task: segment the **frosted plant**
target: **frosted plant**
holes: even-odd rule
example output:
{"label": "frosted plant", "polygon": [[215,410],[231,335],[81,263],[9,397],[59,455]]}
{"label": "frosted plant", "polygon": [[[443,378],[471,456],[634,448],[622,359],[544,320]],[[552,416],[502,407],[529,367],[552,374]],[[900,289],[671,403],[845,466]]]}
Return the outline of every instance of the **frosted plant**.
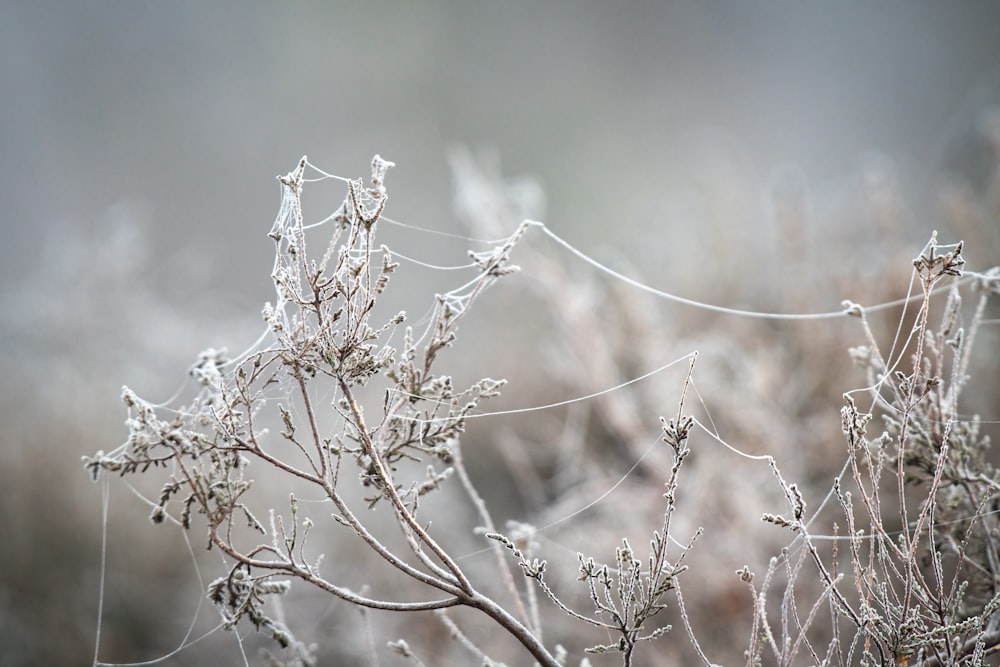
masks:
{"label": "frosted plant", "polygon": [[[466,468],[462,443],[467,424],[506,383],[489,377],[461,386],[440,370],[460,322],[488,287],[517,270],[510,258],[528,229],[538,229],[590,265],[657,298],[679,299],[631,280],[585,256],[539,223],[525,221],[485,251],[469,253],[475,277],[432,300],[429,317],[412,323],[406,312],[384,311],[384,297],[399,267],[388,247],[375,244],[387,199],[385,179],[392,163],[375,156],[369,183],[344,179],[347,193],[337,211],[318,223],[306,224],[302,200],[308,161],[279,179],[284,197],[270,235],[275,245],[274,300],[262,309],[268,331],[250,350],[231,359],[224,349],[206,348],[190,371],[199,391],[180,409],[157,406],[125,387],[129,437],[118,449],[84,458],[90,473],[155,478],[159,492],[150,502],[152,523],[177,523],[221,555],[225,569],[206,586],[227,630],[249,624],[269,634],[283,650],[273,664],[316,665],[316,649],[295,639],[277,604],[297,581],[362,609],[427,614],[479,664],[493,665],[498,638],[483,633],[462,610],[491,623],[544,667],[570,664],[569,650],[542,638],[556,615],[589,630],[587,655],[617,655],[625,666],[637,663],[640,648],[670,632],[670,617],[679,619],[698,660],[711,664],[689,616],[681,589],[691,590],[689,555],[702,530],[684,542],[675,542],[680,479],[687,479],[691,439],[697,429],[745,458],[766,461],[790,511],[764,514],[763,520],[793,534],[757,582],[749,566],[739,569],[735,582],[751,590],[748,664],[980,665],[1000,647],[1000,530],[993,507],[1000,492],[1000,477],[989,462],[981,421],[961,414],[958,401],[969,380],[973,348],[989,296],[1000,291],[998,273],[966,273],[960,245],[940,246],[935,236],[914,263],[921,301],[905,351],[880,352],[864,307],[853,303],[813,319],[854,316],[861,322],[868,344],[851,349],[851,358],[868,373],[871,408],[859,408],[856,391],[846,393],[841,422],[848,446],[846,463],[820,508],[838,505],[848,530],[819,535],[807,506],[816,490],[786,481],[773,456],[741,453],[695,417],[687,406],[697,353],[683,356],[691,361],[674,417],[662,420],[658,457],[640,452],[642,414],[624,392],[598,391],[600,419],[637,460],[626,477],[643,462],[643,475],[655,480],[662,510],[643,554],[627,539],[588,539],[586,553],[577,553],[578,597],[553,576],[536,540],[541,529],[520,521],[501,532]],[[629,337],[611,335],[618,318],[597,319],[603,337],[575,343],[575,373],[617,383],[615,354],[587,355],[589,348]],[[461,532],[485,538],[495,560],[485,574],[456,554],[451,538]],[[557,264],[542,256],[546,299],[563,299],[574,286]],[[483,181],[474,218],[503,222],[495,195]],[[466,526],[454,505],[442,513],[427,509],[437,494],[461,499],[480,526]],[[963,317],[961,288],[971,280],[981,296],[968,322]],[[359,546],[390,575],[373,582],[355,555]],[[388,644],[395,655],[421,665],[420,650],[401,638]],[[930,327],[931,306],[943,289],[947,295],[938,329]],[[743,317],[773,317],[681,300],[686,305]],[[885,431],[873,439],[867,431],[877,416]],[[615,507],[618,515],[645,516],[627,507]],[[315,234],[330,234],[316,254]],[[632,373],[619,390],[646,376]],[[643,319],[626,312],[632,325]]]}
{"label": "frosted plant", "polygon": [[[209,548],[221,551],[230,563],[228,572],[209,583],[208,596],[219,609],[226,629],[248,621],[294,652],[294,659],[310,663],[310,654],[268,610],[267,599],[287,593],[293,580],[300,580],[359,607],[398,612],[440,611],[463,606],[482,612],[518,640],[540,665],[560,663],[540,640],[541,629],[529,619],[505,560],[497,560],[516,611],[509,611],[481,589],[442,543],[421,511],[422,498],[441,489],[456,471],[487,526],[493,522],[463,467],[459,445],[467,419],[485,399],[497,395],[505,381],[486,378],[459,389],[450,376],[436,372],[440,353],[454,342],[457,324],[486,288],[517,269],[508,258],[529,225],[525,223],[488,251],[470,253],[477,277],[452,292],[435,297],[433,313],[423,335],[408,326],[405,312],[381,314],[378,303],[398,266],[388,248],[374,244],[386,198],[385,175],[393,163],[374,157],[370,185],[349,179],[343,204],[323,225],[332,235],[321,257],[313,255],[301,204],[307,160],[281,179],[282,205],[270,234],[276,249],[272,277],[277,298],[262,310],[269,332],[261,344],[239,358],[227,359],[224,350],[206,349],[190,372],[201,388],[192,404],[175,411],[157,408],[126,387],[121,395],[130,412],[128,441],[116,450],[84,459],[95,478],[102,473],[161,475],[164,481],[149,518],[156,524],[172,519],[188,530],[205,529]],[[357,580],[335,581],[309,540],[317,519],[306,515],[297,493],[318,491],[332,506],[332,521],[348,529],[401,578],[424,588],[425,598],[405,601],[369,596]],[[661,595],[672,588],[681,568],[664,557],[670,511],[655,539],[650,569],[644,575],[626,544],[616,556],[623,588],[618,626],[629,657],[643,620],[659,611]],[[287,505],[282,509],[260,505],[251,471],[261,464],[281,474],[267,485],[288,484]],[[365,512],[389,511],[403,536],[406,548],[391,546],[372,526]],[[598,578],[607,584],[608,570],[588,561],[592,590]],[[683,434],[675,434],[676,474],[684,455]],[[360,483],[367,508],[359,508],[349,500]],[[388,343],[401,337],[401,350]],[[373,388],[382,396],[371,402]]]}

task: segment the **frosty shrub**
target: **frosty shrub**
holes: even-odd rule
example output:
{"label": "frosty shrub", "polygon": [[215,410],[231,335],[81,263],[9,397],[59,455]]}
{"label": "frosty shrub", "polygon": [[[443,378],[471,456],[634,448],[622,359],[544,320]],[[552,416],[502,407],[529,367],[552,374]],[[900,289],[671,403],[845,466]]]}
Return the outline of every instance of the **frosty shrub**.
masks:
{"label": "frosty shrub", "polygon": [[[416,665],[463,658],[473,664],[499,664],[494,656],[551,667],[617,658],[623,665],[652,664],[664,642],[684,641],[692,658],[711,665],[713,646],[701,640],[683,595],[727,580],[745,587],[746,665],[981,665],[1000,648],[999,476],[988,460],[989,442],[978,419],[961,413],[959,399],[970,380],[974,347],[989,297],[1000,291],[1000,272],[965,272],[961,245],[939,245],[935,236],[914,262],[917,310],[910,332],[883,353],[864,306],[846,302],[841,316],[859,321],[866,344],[851,348],[850,357],[867,375],[867,387],[842,395],[843,469],[825,491],[786,480],[774,455],[760,455],[784,504],[762,517],[789,535],[760,577],[749,566],[704,580],[689,569],[701,530],[675,529],[695,434],[709,446],[722,437],[692,406],[697,352],[680,357],[687,371],[660,423],[655,456],[646,457],[639,430],[657,419],[636,408],[651,402],[616,380],[613,327],[634,324],[641,309],[619,300],[627,315],[570,336],[564,351],[577,357],[575,368],[621,390],[600,395],[593,424],[624,445],[636,473],[653,480],[635,507],[616,507],[600,535],[614,535],[617,521],[645,520],[646,543],[635,547],[627,538],[591,539],[592,552],[576,554],[576,572],[556,572],[540,552],[537,528],[524,522],[498,527],[463,458],[462,434],[506,382],[487,377],[460,387],[446,368],[459,323],[490,286],[519,269],[509,261],[527,232],[537,229],[563,243],[540,223],[518,221],[487,251],[470,253],[476,276],[456,290],[433,297],[429,316],[411,323],[408,313],[383,310],[398,264],[389,248],[376,242],[386,201],[385,178],[392,163],[375,156],[369,183],[350,179],[342,205],[319,225],[305,222],[302,199],[310,166],[305,158],[280,181],[284,198],[273,228],[275,301],[263,309],[268,333],[249,351],[232,359],[216,348],[204,351],[190,372],[200,388],[189,404],[177,409],[153,405],[125,387],[129,437],[119,448],[84,459],[95,479],[104,474],[155,478],[159,494],[150,501],[153,524],[176,523],[221,555],[224,568],[206,587],[226,630],[252,626],[276,641],[270,664],[317,665],[317,648],[298,640],[282,609],[296,603],[289,587],[295,581],[362,609],[418,615],[459,653],[417,645],[411,636],[388,642],[394,653]],[[464,214],[485,233],[502,229],[509,214],[498,186],[467,164],[455,165],[467,184]],[[574,283],[554,260],[539,256],[538,292],[574,334]],[[472,541],[493,552],[487,567],[463,559]],[[839,517],[827,532],[816,516],[839,505]],[[969,286],[979,295],[970,314],[962,303]],[[580,442],[590,438],[586,423],[577,430]]]}

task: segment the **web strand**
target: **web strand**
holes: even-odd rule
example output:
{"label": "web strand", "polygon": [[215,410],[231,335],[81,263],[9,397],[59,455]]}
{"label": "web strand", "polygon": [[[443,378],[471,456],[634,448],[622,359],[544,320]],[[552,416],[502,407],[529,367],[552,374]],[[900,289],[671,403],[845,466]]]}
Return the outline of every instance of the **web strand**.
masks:
{"label": "web strand", "polygon": [[108,520],[110,497],[110,478],[106,474],[101,482],[101,543],[99,573],[99,586],[98,605],[95,638],[95,650],[92,665],[97,667],[99,663],[99,654],[101,642],[101,637],[106,578],[106,574],[108,530]]}

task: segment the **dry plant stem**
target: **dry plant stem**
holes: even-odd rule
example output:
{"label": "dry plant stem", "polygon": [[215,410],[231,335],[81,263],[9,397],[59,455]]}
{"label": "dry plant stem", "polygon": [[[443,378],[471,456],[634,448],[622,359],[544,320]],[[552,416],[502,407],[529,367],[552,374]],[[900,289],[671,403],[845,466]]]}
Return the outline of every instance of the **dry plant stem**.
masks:
{"label": "dry plant stem", "polygon": [[[299,470],[291,466],[284,461],[269,454],[255,444],[248,443],[238,438],[233,438],[248,451],[275,467],[321,487],[340,512],[340,517],[381,557],[408,576],[453,595],[459,595],[460,589],[455,583],[429,575],[411,566],[382,545],[378,540],[353,513],[332,484],[326,480]],[[230,541],[223,541],[217,534],[217,524],[212,526],[213,542],[234,558],[249,565],[260,567],[262,562],[240,558],[238,552],[230,547]],[[331,592],[339,589],[317,577],[303,577],[308,581],[313,582]],[[376,604],[364,604],[375,608],[386,609],[389,603],[379,602]],[[186,477],[191,479],[180,459],[179,464]],[[340,596],[351,602],[357,602],[352,593],[352,597]],[[291,574],[301,576],[298,572],[288,568],[284,568]],[[398,610],[407,610],[403,604]],[[457,601],[449,601],[448,607]]]}
{"label": "dry plant stem", "polygon": [[[314,573],[309,569],[296,564],[290,554],[277,561],[256,559],[233,547],[231,539],[228,535],[224,538],[219,533],[220,522],[215,521],[210,524],[210,540],[225,553],[241,563],[254,567],[283,571],[313,584],[349,602],[372,608],[395,611],[410,611],[434,609],[453,606],[462,602],[459,596],[461,590],[453,584],[428,575],[401,560],[379,542],[353,514],[334,488],[325,481],[290,467],[284,461],[275,458],[257,447],[248,444],[247,450],[270,464],[324,488],[327,495],[334,503],[344,520],[376,553],[405,574],[417,580],[456,596],[442,600],[413,603],[389,602],[371,599],[334,585]],[[178,467],[189,480],[190,476],[179,456]],[[227,530],[232,522],[226,521]]]}
{"label": "dry plant stem", "polygon": [[[808,638],[807,632],[812,625],[832,590],[830,586],[825,587],[812,606],[804,623],[800,621],[798,610],[794,598],[794,583],[797,579],[805,562],[805,552],[803,552],[793,566],[789,558],[785,558],[786,575],[789,581],[782,604],[782,630],[786,645],[791,636],[787,628],[789,616],[795,625],[796,639],[782,662],[785,665],[791,665],[802,646],[805,646],[816,665],[822,662]],[[832,580],[839,584],[839,578],[834,571]]]}
{"label": "dry plant stem", "polygon": [[917,346],[913,356],[914,361],[912,374],[908,380],[908,389],[903,411],[900,420],[901,426],[898,438],[897,475],[898,492],[902,524],[903,547],[908,553],[907,559],[911,558],[914,546],[911,536],[907,513],[907,506],[904,487],[905,480],[904,457],[907,428],[911,421],[910,416],[915,403],[920,397],[914,398],[914,394],[919,382],[920,368],[923,357],[923,349],[930,304],[930,291],[933,284],[929,278],[922,281],[924,296],[918,315],[918,322],[916,326],[916,342]]}
{"label": "dry plant stem", "polygon": [[[917,388],[921,381],[920,374],[929,313],[931,292],[937,277],[928,272],[921,282],[924,296],[918,316],[918,323],[916,327],[916,350],[913,356],[913,373],[907,381],[906,399],[900,421],[900,432],[898,436],[897,471],[897,479],[900,511],[902,522],[902,535],[903,547],[906,551],[902,564],[904,568],[904,590],[900,617],[901,621],[907,619],[913,599],[914,578],[919,576],[915,557],[921,530],[921,524],[926,515],[922,512],[911,535],[904,486],[906,477],[904,467],[907,430],[911,420],[911,414],[917,403],[925,397],[923,393],[917,394]],[[925,511],[933,506],[948,450],[947,440],[943,440],[941,447],[940,458],[928,495]]]}
{"label": "dry plant stem", "polygon": [[490,667],[496,664],[471,640],[462,631],[459,627],[447,614],[444,610],[440,610],[435,613],[448,630],[451,635],[459,644],[476,657],[480,664],[486,667]]}
{"label": "dry plant stem", "polygon": [[480,610],[485,613],[498,623],[527,649],[542,667],[561,667],[559,663],[535,635],[512,615],[491,599],[474,591],[465,603]]}
{"label": "dry plant stem", "polygon": [[[831,620],[831,649],[828,653],[828,656],[832,655],[832,650],[835,648],[842,665],[844,662],[842,649],[839,618],[837,603],[833,595],[827,595]],[[836,581],[840,581],[844,575],[840,573],[838,568],[839,540],[839,528],[838,524],[834,523],[833,528],[832,558],[831,558],[833,574]],[[836,487],[834,491],[839,491]],[[839,480],[837,485],[839,488]]]}
{"label": "dry plant stem", "polygon": [[301,579],[346,601],[360,606],[388,611],[425,611],[450,607],[463,604],[464,600],[458,597],[420,602],[391,602],[378,600],[357,594],[345,588],[337,586],[299,565],[282,560],[266,560],[255,558],[232,547],[229,541],[219,535],[215,526],[210,529],[212,543],[235,560],[250,567],[281,572]]}
{"label": "dry plant stem", "polygon": [[463,591],[469,593],[473,592],[473,587],[459,566],[441,546],[426,532],[403,502],[396,489],[393,478],[383,462],[381,454],[373,444],[359,405],[350,386],[342,377],[338,379],[341,390],[350,408],[361,441],[366,454],[370,457],[378,478],[383,482],[382,491],[389,499],[397,515],[418,538],[425,545],[437,556],[454,578],[454,582]]}
{"label": "dry plant stem", "polygon": [[771,560],[762,585],[760,594],[756,599],[756,606],[761,627],[765,639],[770,647],[772,652],[776,659],[780,658],[781,652],[773,633],[769,619],[767,618],[766,597],[766,592],[777,569],[777,564],[778,560],[776,557]]}
{"label": "dry plant stem", "polygon": [[[540,639],[542,638],[542,629],[536,619],[529,617],[515,583],[513,575],[500,543],[490,539],[490,546],[496,558],[497,564],[502,577],[504,585],[511,597],[518,615],[523,622],[530,623],[532,632]],[[497,532],[495,524],[485,502],[474,487],[464,464],[461,445],[457,443],[453,450],[453,465],[459,477],[460,482],[476,508],[487,532],[493,533]]]}
{"label": "dry plant stem", "polygon": [[297,382],[298,388],[304,404],[313,442],[321,465],[318,470],[316,464],[307,453],[306,456],[318,478],[326,480],[328,469],[327,457],[321,445],[322,442],[310,397],[307,389],[306,382],[300,363],[296,359],[293,363],[293,374]]}
{"label": "dry plant stem", "polygon": [[804,545],[817,568],[825,587],[831,591],[843,610],[859,628],[865,623],[853,609],[845,597],[836,587],[837,582],[831,574],[813,541],[808,531],[804,520],[805,508],[801,494],[796,485],[787,483],[782,476],[773,458],[769,458],[768,463],[772,472],[793,508],[793,519],[765,515],[765,520],[785,527],[800,535]]}
{"label": "dry plant stem", "polygon": [[338,378],[341,390],[350,407],[353,418],[366,454],[370,457],[377,474],[383,483],[382,490],[389,499],[401,521],[430,549],[451,573],[460,590],[459,597],[462,603],[481,610],[501,625],[527,649],[543,667],[557,667],[558,663],[534,634],[512,615],[491,599],[475,590],[462,570],[446,551],[425,531],[399,497],[392,478],[375,446],[372,442],[359,406],[350,387],[343,378]]}
{"label": "dry plant stem", "polygon": [[[676,585],[675,593],[681,618],[689,639],[695,651],[704,664],[708,667],[714,667],[713,663],[710,661],[702,649],[693,631],[682,596],[680,585]],[[630,661],[625,665],[631,665]]]}

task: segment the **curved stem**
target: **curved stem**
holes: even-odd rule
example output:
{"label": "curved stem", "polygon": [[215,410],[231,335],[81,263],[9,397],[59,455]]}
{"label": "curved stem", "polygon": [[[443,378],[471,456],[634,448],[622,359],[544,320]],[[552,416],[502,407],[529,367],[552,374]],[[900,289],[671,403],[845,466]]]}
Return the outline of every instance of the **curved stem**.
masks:
{"label": "curved stem", "polygon": [[395,488],[392,477],[385,465],[380,454],[372,441],[359,406],[350,387],[343,378],[338,378],[339,385],[350,407],[353,419],[366,454],[370,457],[376,472],[383,483],[383,490],[393,506],[397,515],[413,532],[438,558],[454,576],[458,584],[464,591],[473,592],[471,584],[459,566],[451,557],[425,530],[406,507]]}
{"label": "curved stem", "polygon": [[465,603],[482,611],[504,628],[525,647],[542,667],[560,667],[560,663],[555,658],[544,646],[537,636],[511,614],[491,599],[473,590]]}
{"label": "curved stem", "polygon": [[216,525],[211,527],[211,541],[219,549],[237,561],[253,568],[284,572],[316,586],[350,603],[365,607],[390,611],[422,611],[445,608],[463,604],[464,600],[458,596],[443,599],[420,602],[399,602],[383,601],[357,594],[350,590],[336,585],[291,562],[256,559],[240,552],[219,536]]}

